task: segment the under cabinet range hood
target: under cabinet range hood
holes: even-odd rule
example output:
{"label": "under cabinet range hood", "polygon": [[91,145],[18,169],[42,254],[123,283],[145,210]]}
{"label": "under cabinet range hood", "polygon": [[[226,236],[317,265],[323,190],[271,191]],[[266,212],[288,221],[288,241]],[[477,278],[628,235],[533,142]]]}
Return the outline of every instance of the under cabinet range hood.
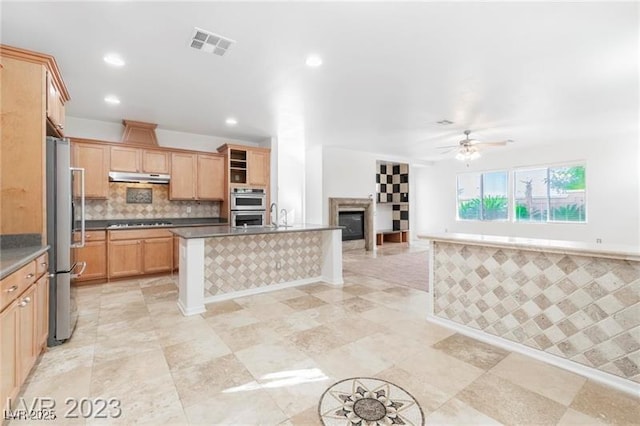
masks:
{"label": "under cabinet range hood", "polygon": [[170,180],[170,174],[154,174],[142,173],[120,172],[109,172],[109,181],[114,182],[146,183],[164,184],[168,184]]}

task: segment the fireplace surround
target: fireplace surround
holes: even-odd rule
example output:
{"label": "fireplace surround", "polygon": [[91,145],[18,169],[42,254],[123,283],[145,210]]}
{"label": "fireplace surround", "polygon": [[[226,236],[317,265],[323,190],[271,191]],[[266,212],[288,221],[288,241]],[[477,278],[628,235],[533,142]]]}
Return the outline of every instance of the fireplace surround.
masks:
{"label": "fireplace surround", "polygon": [[375,245],[374,232],[374,221],[373,200],[370,198],[335,198],[329,197],[329,224],[332,226],[339,226],[339,213],[349,211],[360,211],[364,212],[364,230],[365,250],[370,251],[374,250]]}

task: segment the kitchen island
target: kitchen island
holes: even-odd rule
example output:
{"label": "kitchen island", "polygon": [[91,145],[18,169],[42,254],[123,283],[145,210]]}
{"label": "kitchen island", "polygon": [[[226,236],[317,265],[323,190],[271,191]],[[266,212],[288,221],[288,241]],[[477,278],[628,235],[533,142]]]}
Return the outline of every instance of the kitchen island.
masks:
{"label": "kitchen island", "polygon": [[170,230],[180,238],[179,251],[179,295],[178,306],[184,315],[195,315],[205,311],[205,304],[223,300],[321,281],[336,285],[342,285],[342,232],[340,227],[304,224],[284,227],[254,226],[239,228],[224,226],[177,228]]}
{"label": "kitchen island", "polygon": [[432,290],[428,310],[428,319],[479,339],[523,353],[628,391],[638,392],[640,380],[640,249],[631,246],[479,235],[446,233],[421,236],[430,240],[430,280]]}

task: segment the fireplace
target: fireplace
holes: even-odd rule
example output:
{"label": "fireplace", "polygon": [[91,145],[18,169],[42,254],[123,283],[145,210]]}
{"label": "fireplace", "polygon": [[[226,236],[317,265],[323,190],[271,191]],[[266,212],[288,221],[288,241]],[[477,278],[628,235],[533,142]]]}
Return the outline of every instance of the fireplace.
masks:
{"label": "fireplace", "polygon": [[338,224],[344,227],[342,230],[342,241],[346,241],[364,239],[364,223],[365,219],[364,215],[364,211],[340,211],[339,214]]}
{"label": "fireplace", "polygon": [[[342,224],[342,213],[346,213],[353,220],[355,214],[359,215],[361,227],[357,230],[362,233],[360,237],[345,238],[345,231],[343,231],[343,250],[359,249],[363,248],[368,251],[375,250],[374,217],[374,206],[372,198],[337,198],[329,197],[329,224],[332,226],[348,226]],[[350,231],[346,231],[348,235],[352,233]],[[351,221],[357,223],[357,219]]]}

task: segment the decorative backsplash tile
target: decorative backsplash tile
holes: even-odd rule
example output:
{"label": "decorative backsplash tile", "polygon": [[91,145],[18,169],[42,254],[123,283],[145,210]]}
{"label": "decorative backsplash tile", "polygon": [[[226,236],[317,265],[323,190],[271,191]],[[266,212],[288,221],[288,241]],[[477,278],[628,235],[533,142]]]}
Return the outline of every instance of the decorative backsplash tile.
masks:
{"label": "decorative backsplash tile", "polygon": [[640,383],[640,262],[582,256],[436,242],[434,268],[434,315],[586,365]]}
{"label": "decorative backsplash tile", "polygon": [[274,284],[320,276],[322,259],[322,232],[289,232],[276,235],[251,235],[209,238],[205,240],[205,298],[212,296]]}
{"label": "decorative backsplash tile", "polygon": [[[109,196],[107,200],[86,200],[86,220],[126,219],[186,218],[195,217],[218,217],[220,213],[220,203],[216,201],[169,201],[169,185],[133,183],[127,183],[109,182]],[[136,188],[152,189],[152,202],[143,204],[127,203],[127,188]],[[187,213],[187,207],[191,207],[191,212]]]}

